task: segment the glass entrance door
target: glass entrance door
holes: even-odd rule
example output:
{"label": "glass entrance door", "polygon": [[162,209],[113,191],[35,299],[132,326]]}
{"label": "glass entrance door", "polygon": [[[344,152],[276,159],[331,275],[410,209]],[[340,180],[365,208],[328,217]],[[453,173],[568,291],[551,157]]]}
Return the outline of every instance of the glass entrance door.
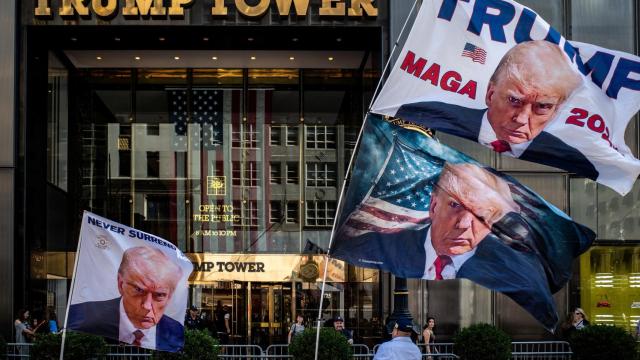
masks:
{"label": "glass entrance door", "polygon": [[251,302],[250,313],[251,343],[265,347],[271,344],[282,344],[286,343],[288,331],[288,325],[292,320],[292,288],[290,283],[251,283]]}

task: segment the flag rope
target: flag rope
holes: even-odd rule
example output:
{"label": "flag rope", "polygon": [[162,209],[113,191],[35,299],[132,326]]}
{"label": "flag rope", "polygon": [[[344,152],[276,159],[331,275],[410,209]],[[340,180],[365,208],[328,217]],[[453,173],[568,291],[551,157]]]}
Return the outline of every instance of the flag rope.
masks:
{"label": "flag rope", "polygon": [[324,298],[326,281],[327,277],[328,264],[331,258],[330,253],[331,246],[337,223],[339,211],[341,207],[345,190],[347,178],[352,166],[353,162],[366,122],[367,116],[370,112],[372,106],[379,90],[394,53],[398,47],[399,41],[405,30],[410,18],[416,7],[418,0],[414,0],[413,4],[410,10],[398,36],[390,52],[389,57],[386,62],[375,90],[372,96],[370,103],[364,116],[363,123],[357,136],[356,143],[350,158],[341,187],[340,194],[336,208],[336,212],[325,257],[325,261],[318,312],[315,345],[314,360],[318,360],[318,354],[320,333],[322,318],[322,307]]}

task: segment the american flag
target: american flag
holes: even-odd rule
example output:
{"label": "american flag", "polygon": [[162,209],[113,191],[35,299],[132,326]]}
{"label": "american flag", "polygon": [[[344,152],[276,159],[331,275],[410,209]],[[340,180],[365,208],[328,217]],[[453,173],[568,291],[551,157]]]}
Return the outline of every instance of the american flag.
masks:
{"label": "american flag", "polygon": [[462,52],[462,56],[471,58],[473,62],[478,62],[482,64],[484,64],[486,60],[486,56],[487,54],[485,50],[470,43],[466,43],[464,48]]}
{"label": "american flag", "polygon": [[[187,145],[187,133],[192,131],[190,140],[192,145],[195,149],[199,148],[201,142],[204,149],[214,149],[222,144],[223,140],[223,90],[202,88],[200,89],[192,89],[189,95],[186,89],[168,89],[168,97],[170,121],[174,124],[175,132],[175,137],[173,145],[176,150],[186,151]],[[194,124],[198,124],[198,126],[188,126],[189,123]]]}
{"label": "american flag", "polygon": [[371,232],[390,234],[408,230],[421,230],[429,224],[429,212],[430,196],[433,185],[442,163],[426,156],[418,150],[412,148],[396,140],[387,157],[386,161],[378,174],[377,179],[365,198],[350,215],[343,226],[342,231],[345,236],[354,237]]}

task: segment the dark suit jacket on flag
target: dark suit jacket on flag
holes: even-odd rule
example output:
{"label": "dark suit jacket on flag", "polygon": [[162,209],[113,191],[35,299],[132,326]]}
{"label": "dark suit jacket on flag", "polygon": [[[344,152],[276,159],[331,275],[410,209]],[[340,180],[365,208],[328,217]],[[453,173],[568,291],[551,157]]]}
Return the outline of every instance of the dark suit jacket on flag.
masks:
{"label": "dark suit jacket on flag", "polygon": [[[446,163],[457,164],[467,163],[483,167],[472,159],[416,131],[406,129],[383,120],[380,116],[371,114],[367,117],[350,184],[346,191],[331,249],[332,256],[358,266],[384,270],[406,278],[428,278],[425,273],[427,257],[425,246],[432,219],[428,215],[432,192]],[[551,332],[559,321],[552,295],[563,287],[570,278],[573,260],[590,246],[596,235],[591,230],[574,222],[566,215],[514,179],[489,168],[482,168],[506,182],[510,196],[520,210],[508,212],[492,225],[491,232],[479,242],[473,254],[457,270],[456,277],[468,279],[485,287],[505,294],[522,306]]]}
{"label": "dark suit jacket on flag", "polygon": [[[119,307],[121,298],[115,298],[110,300],[102,301],[88,302],[71,305],[69,309],[68,329],[84,332],[97,335],[116,340],[119,340],[119,328],[120,320]],[[176,352],[182,349],[184,342],[184,328],[179,322],[167,316],[164,314],[156,326],[156,350]]]}

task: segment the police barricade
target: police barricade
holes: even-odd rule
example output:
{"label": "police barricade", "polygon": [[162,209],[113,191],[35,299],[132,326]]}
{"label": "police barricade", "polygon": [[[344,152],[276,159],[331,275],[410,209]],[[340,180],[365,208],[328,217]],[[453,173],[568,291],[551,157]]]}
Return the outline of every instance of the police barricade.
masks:
{"label": "police barricade", "polygon": [[[267,347],[265,351],[265,358],[270,359],[290,359],[294,357],[288,354],[288,345],[284,344],[275,344]],[[353,359],[365,360],[370,359],[373,357],[367,345],[361,344],[353,344],[352,347]]]}
{"label": "police barricade", "polygon": [[512,342],[512,359],[517,360],[563,360],[572,358],[572,351],[569,343],[562,341],[549,341],[535,342]]}
{"label": "police barricade", "polygon": [[[448,359],[458,359],[459,357],[453,353],[453,343],[432,343],[428,346],[430,346],[431,353],[426,353],[426,348],[424,343],[420,343],[416,344],[423,354],[422,359],[426,360],[429,359],[434,359],[432,360],[441,359],[443,360]],[[381,344],[376,344],[373,349],[373,354],[377,353],[378,349]]]}
{"label": "police barricade", "polygon": [[265,358],[261,347],[257,345],[220,345],[220,353],[218,358],[222,360],[239,359],[260,359]]}
{"label": "police barricade", "polygon": [[7,353],[6,355],[8,359],[29,359],[32,344],[28,343],[7,343]]}
{"label": "police barricade", "polygon": [[371,359],[372,355],[368,346],[363,344],[352,344],[352,358],[362,360]]}
{"label": "police barricade", "polygon": [[274,357],[279,356],[283,358],[294,358],[288,353],[289,347],[287,344],[273,344],[275,345],[270,345],[266,348],[265,353],[268,357]]}
{"label": "police barricade", "polygon": [[119,345],[115,344],[111,344],[107,346],[106,360],[119,360],[123,359],[130,360],[144,360],[152,358],[152,350],[147,349],[131,345],[125,344]]}

